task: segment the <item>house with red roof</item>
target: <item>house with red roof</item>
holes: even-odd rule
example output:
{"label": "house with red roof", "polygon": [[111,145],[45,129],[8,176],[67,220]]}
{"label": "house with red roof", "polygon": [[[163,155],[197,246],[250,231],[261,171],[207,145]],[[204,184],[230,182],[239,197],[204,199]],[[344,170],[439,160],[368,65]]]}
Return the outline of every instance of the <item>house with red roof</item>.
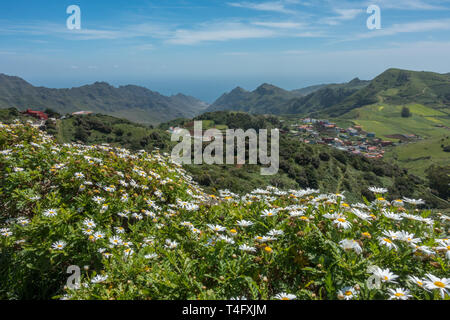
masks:
{"label": "house with red roof", "polygon": [[27,109],[23,114],[35,117],[36,118],[42,120],[48,120],[48,115],[45,113],[40,111],[36,111],[29,109]]}

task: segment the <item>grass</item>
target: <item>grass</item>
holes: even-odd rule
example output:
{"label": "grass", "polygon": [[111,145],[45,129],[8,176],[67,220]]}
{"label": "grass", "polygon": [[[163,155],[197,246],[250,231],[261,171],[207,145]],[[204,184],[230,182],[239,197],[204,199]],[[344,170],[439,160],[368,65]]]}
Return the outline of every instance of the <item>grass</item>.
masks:
{"label": "grass", "polygon": [[448,152],[444,152],[441,145],[450,145],[450,132],[449,134],[420,141],[415,143],[405,144],[388,150],[385,155],[387,160],[394,159],[398,161],[402,167],[406,168],[412,173],[421,176],[423,176],[425,172],[431,165],[446,166],[450,165],[450,155]]}
{"label": "grass", "polygon": [[418,104],[407,105],[411,112],[412,116],[408,118],[401,117],[401,111],[404,106],[382,105],[377,104],[355,109],[343,116],[346,119],[352,120],[355,123],[362,126],[365,131],[370,132],[375,132],[378,136],[389,141],[388,135],[397,134],[416,134],[426,139],[439,137],[448,132],[448,129],[436,127],[438,124],[450,127],[450,119],[449,115],[441,111],[437,110]]}
{"label": "grass", "polygon": [[401,117],[401,111],[404,106],[397,105],[377,104],[355,109],[343,116],[345,118],[352,121],[356,124],[361,125],[364,130],[368,132],[375,132],[378,137],[383,139],[397,142],[399,140],[388,137],[389,135],[398,134],[415,134],[421,137],[423,140],[394,147],[387,150],[385,157],[390,160],[394,159],[398,160],[400,165],[406,168],[411,172],[419,176],[425,177],[425,170],[433,164],[444,166],[450,165],[450,155],[442,150],[441,144],[445,146],[450,144],[448,138],[450,135],[450,130],[436,126],[439,125],[450,127],[450,118],[448,113],[448,109],[437,110],[420,104],[413,104],[407,105],[411,112],[412,116],[408,118]]}

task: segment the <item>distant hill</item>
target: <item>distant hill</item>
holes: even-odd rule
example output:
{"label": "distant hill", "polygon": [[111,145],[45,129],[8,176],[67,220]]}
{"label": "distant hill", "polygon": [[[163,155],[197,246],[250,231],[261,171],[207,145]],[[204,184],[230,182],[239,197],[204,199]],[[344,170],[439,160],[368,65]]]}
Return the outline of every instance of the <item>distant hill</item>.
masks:
{"label": "distant hill", "polygon": [[371,82],[363,81],[356,78],[348,83],[340,84],[324,84],[291,91],[287,91],[272,85],[264,84],[251,92],[246,91],[239,87],[228,93],[223,95],[206,110],[209,112],[223,110],[240,111],[249,112],[255,114],[296,114],[314,111],[318,108],[323,109],[330,107],[343,100]]}
{"label": "distant hill", "polygon": [[28,108],[42,110],[49,108],[63,114],[86,110],[115,116],[141,123],[154,124],[181,117],[193,117],[205,109],[209,105],[195,98],[181,94],[168,97],[143,87],[131,85],[114,87],[105,82],[97,82],[93,84],[69,89],[53,89],[42,87],[35,87],[21,78],[0,74],[0,108],[15,107],[21,110]]}
{"label": "distant hill", "polygon": [[319,85],[315,85],[307,87],[300,89],[293,90],[290,92],[292,92],[299,95],[300,96],[305,96],[315,92],[329,85],[330,84],[321,84]]}
{"label": "distant hill", "polygon": [[397,69],[389,69],[371,81],[369,85],[359,90],[355,93],[325,110],[327,114],[334,116],[338,116],[356,108],[377,103],[383,103],[395,105],[403,105],[416,103],[440,110],[450,108],[450,75],[430,72],[420,72]]}
{"label": "distant hill", "polygon": [[320,111],[321,110],[326,110],[343,101],[350,96],[369,85],[370,81],[361,80],[356,78],[347,83],[339,84],[332,84],[321,87],[320,89],[313,92],[304,97],[294,99],[289,102],[288,105],[283,107],[283,113],[290,114],[302,114]]}
{"label": "distant hill", "polygon": [[393,105],[404,105],[416,103],[439,110],[447,110],[450,106],[450,75],[430,72],[421,72],[396,69],[388,69],[371,81],[367,81],[356,78],[347,83],[339,84],[319,85],[297,90],[289,91],[265,84],[252,92],[248,92],[240,88],[236,88],[232,92],[225,94],[212,104],[206,111],[228,110],[249,112],[256,114],[297,114],[330,117],[338,117],[354,109],[377,103],[385,103]]}
{"label": "distant hill", "polygon": [[290,100],[299,96],[299,94],[297,93],[285,90],[270,84],[263,84],[253,91],[247,91],[239,87],[236,88],[230,92],[224,94],[211,105],[206,111],[210,112],[227,110],[230,111],[242,111],[257,114],[263,114],[267,113],[278,114],[280,113],[280,107],[286,104]]}

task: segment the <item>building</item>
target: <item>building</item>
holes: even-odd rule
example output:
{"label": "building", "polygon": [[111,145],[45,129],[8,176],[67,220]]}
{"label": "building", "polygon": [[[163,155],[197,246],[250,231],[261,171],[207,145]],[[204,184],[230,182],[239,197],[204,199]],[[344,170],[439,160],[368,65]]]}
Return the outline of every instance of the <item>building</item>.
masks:
{"label": "building", "polygon": [[90,111],[78,111],[80,112],[76,112],[72,113],[73,116],[80,115],[88,115],[94,113]]}
{"label": "building", "polygon": [[36,111],[29,109],[27,109],[23,114],[35,117],[36,118],[42,120],[46,120],[48,119],[48,115],[45,113],[40,111]]}

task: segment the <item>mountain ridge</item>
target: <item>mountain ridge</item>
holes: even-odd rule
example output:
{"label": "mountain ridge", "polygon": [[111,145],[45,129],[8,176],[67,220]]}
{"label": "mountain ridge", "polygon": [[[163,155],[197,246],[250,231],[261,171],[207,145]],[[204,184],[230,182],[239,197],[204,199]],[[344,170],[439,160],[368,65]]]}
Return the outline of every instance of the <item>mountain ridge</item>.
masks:
{"label": "mountain ridge", "polygon": [[0,108],[16,107],[21,110],[29,108],[36,108],[42,110],[49,108],[61,113],[70,113],[85,110],[123,117],[135,122],[153,124],[167,121],[181,117],[191,117],[197,115],[209,105],[196,98],[179,93],[171,96],[166,96],[141,86],[133,85],[124,85],[115,87],[104,81],[98,81],[94,83],[77,87],[58,89],[34,86],[20,77],[0,74]]}
{"label": "mountain ridge", "polygon": [[450,107],[450,73],[439,73],[423,71],[413,71],[394,68],[390,68],[371,80],[361,80],[357,77],[346,83],[334,84],[323,84],[290,91],[277,87],[270,92],[261,93],[260,87],[253,91],[236,91],[237,88],[230,92],[223,95],[208,108],[205,112],[220,111],[242,111],[257,114],[295,114],[336,117],[340,116],[352,110],[363,106],[381,102],[402,105],[413,103],[418,103],[438,109],[446,109]]}

